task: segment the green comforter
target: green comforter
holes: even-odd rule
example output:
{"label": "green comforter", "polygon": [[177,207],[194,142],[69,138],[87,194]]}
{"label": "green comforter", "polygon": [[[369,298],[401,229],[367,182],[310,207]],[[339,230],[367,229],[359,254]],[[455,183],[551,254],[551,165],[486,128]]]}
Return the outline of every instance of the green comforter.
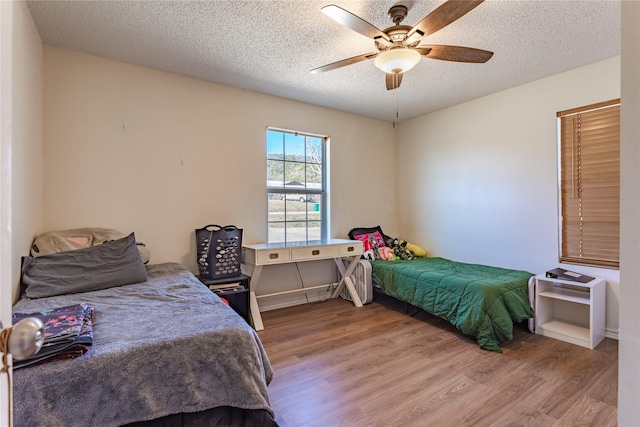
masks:
{"label": "green comforter", "polygon": [[462,332],[475,337],[480,347],[487,350],[502,352],[500,344],[513,338],[513,324],[534,316],[528,300],[528,281],[533,274],[523,271],[506,269],[481,265],[461,263],[441,258],[420,258],[413,260],[371,261],[373,278],[383,289],[386,294],[411,304],[448,321]]}

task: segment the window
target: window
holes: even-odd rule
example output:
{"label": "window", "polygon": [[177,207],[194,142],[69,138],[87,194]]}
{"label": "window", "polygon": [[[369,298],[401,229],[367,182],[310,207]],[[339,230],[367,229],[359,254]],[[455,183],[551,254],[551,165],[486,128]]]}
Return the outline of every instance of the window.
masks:
{"label": "window", "polygon": [[310,241],[325,239],[327,235],[326,204],[326,155],[327,137],[269,128],[267,132],[267,184],[268,206],[268,242],[273,243]]}
{"label": "window", "polygon": [[620,100],[616,100],[557,113],[559,125],[560,211],[560,262],[588,265],[609,268],[619,268],[619,229],[620,183]]}

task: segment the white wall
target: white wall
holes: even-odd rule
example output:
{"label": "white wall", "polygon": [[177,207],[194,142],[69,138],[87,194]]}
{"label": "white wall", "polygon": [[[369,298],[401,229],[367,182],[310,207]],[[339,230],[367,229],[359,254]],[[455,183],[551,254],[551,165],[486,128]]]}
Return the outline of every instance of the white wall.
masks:
{"label": "white wall", "polygon": [[[0,8],[0,170],[0,317],[5,328],[11,324],[11,306],[17,294],[20,270],[20,256],[30,244],[42,223],[42,45],[25,2],[8,2],[2,1]],[[7,389],[3,385],[0,389],[0,425],[6,425],[8,401]],[[4,384],[6,378],[0,374],[0,381]]]}
{"label": "white wall", "polygon": [[622,3],[622,95],[621,118],[621,256],[620,317],[618,426],[623,427],[634,427],[640,424],[640,357],[640,298],[640,174],[638,166],[640,162],[640,85],[640,26],[640,3],[627,1]]}
{"label": "white wall", "polygon": [[27,254],[35,236],[42,231],[43,221],[43,46],[39,35],[26,4],[22,1],[15,4],[16,18],[14,22],[15,46],[13,53],[13,105],[12,179],[11,229],[12,233],[12,279],[14,300],[17,299],[20,274],[20,257]]}
{"label": "white wall", "polygon": [[[398,128],[397,170],[403,170],[396,183],[399,206],[410,207],[399,211],[400,236],[405,239],[424,246],[434,255],[465,262],[493,265],[541,273],[558,265],[558,229],[556,112],[620,97],[620,56],[485,97],[401,123]],[[573,270],[608,279],[606,324],[608,335],[616,336],[618,327],[619,275],[617,270],[597,269],[569,266]]]}
{"label": "white wall", "polygon": [[[349,229],[356,226],[381,223],[391,231],[396,229],[394,190],[394,129],[389,123],[302,103],[233,88],[47,46],[45,50],[45,162],[44,214],[46,230],[92,226],[114,228],[126,232],[132,231],[151,249],[151,263],[170,261],[184,263],[196,273],[194,229],[210,224],[234,224],[244,229],[244,244],[266,241],[266,128],[270,126],[330,136],[331,221],[330,236],[346,238]],[[300,267],[305,273],[305,286],[334,280],[337,271],[332,263],[306,263]],[[297,271],[289,267],[265,269],[264,284],[273,282],[273,286],[299,286]],[[375,184],[368,183],[369,178],[375,178]]]}

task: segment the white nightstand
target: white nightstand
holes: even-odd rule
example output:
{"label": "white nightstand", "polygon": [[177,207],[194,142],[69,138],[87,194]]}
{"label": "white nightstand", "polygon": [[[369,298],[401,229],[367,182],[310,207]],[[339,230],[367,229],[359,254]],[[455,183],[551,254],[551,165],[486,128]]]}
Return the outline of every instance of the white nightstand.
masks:
{"label": "white nightstand", "polygon": [[544,275],[535,276],[536,283],[535,314],[535,333],[568,342],[592,349],[596,347],[605,336],[605,317],[606,281],[600,278],[596,278],[587,283],[583,283],[555,278],[549,278]]}

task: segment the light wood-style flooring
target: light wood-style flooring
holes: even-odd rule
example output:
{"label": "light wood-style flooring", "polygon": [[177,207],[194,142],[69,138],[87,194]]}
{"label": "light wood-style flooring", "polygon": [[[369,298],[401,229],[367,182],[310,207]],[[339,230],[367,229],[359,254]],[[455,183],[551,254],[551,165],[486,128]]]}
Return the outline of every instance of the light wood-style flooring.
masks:
{"label": "light wood-style flooring", "polygon": [[617,422],[617,341],[606,338],[594,351],[528,332],[524,325],[516,325],[514,340],[503,344],[503,354],[481,350],[472,338],[463,335],[447,322],[423,312],[412,317],[405,313],[404,304],[377,293],[374,302],[359,309],[341,298],[261,313],[266,330],[258,332],[276,372],[268,390],[280,427],[345,426],[438,426],[615,426]]}

